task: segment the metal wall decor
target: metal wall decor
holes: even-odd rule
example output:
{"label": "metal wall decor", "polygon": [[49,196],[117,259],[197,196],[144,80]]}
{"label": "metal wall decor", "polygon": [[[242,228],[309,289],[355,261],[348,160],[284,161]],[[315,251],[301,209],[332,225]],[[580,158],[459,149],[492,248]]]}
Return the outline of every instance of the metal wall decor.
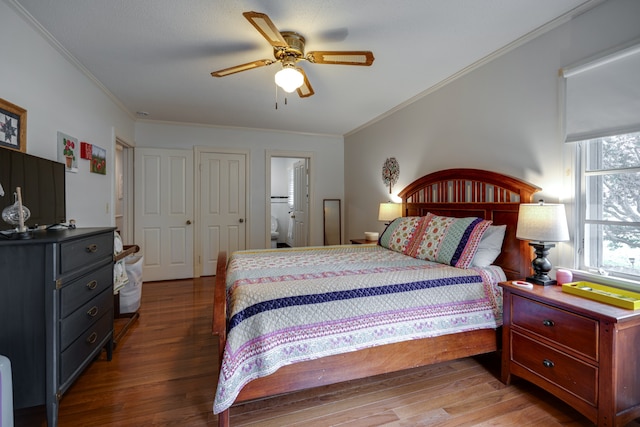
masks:
{"label": "metal wall decor", "polygon": [[385,185],[389,186],[389,194],[393,193],[392,192],[392,186],[396,184],[398,180],[399,176],[399,165],[395,157],[391,157],[386,159],[383,165],[382,172],[382,179]]}

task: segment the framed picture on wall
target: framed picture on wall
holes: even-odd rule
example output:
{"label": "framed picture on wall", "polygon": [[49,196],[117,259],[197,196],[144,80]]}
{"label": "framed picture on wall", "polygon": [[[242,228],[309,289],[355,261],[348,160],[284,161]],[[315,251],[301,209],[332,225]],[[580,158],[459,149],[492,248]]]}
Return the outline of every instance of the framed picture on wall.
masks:
{"label": "framed picture on wall", "polygon": [[5,100],[0,98],[0,147],[3,147],[23,152],[26,152],[26,139],[27,117],[27,111],[20,107]]}
{"label": "framed picture on wall", "polygon": [[77,173],[78,169],[77,155],[79,146],[78,139],[70,136],[58,131],[57,133],[58,161],[65,164],[65,171],[70,172]]}
{"label": "framed picture on wall", "polygon": [[106,175],[106,150],[96,145],[92,145],[92,156],[90,168],[90,172]]}

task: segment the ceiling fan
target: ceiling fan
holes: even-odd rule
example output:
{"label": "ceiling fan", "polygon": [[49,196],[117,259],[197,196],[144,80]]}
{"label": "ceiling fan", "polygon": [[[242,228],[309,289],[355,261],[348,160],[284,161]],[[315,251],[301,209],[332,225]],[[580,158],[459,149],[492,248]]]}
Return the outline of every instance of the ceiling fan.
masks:
{"label": "ceiling fan", "polygon": [[287,92],[293,92],[295,89],[301,98],[312,96],[314,92],[303,69],[297,66],[297,61],[306,60],[312,63],[327,64],[370,66],[374,60],[372,51],[320,51],[304,52],[305,38],[296,32],[288,31],[280,32],[266,14],[250,11],[242,14],[262,35],[273,47],[275,59],[263,59],[215,71],[210,74],[215,77],[220,77],[269,65],[279,61],[282,65],[282,69],[275,76],[275,82]]}

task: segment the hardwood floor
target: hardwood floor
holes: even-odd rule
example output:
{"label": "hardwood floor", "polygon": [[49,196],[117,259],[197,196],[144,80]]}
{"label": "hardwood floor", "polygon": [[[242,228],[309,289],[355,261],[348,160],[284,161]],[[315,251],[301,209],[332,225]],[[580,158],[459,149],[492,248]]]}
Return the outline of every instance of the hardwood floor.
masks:
{"label": "hardwood floor", "polygon": [[[213,278],[202,279],[144,283],[140,317],[116,346],[112,362],[107,362],[104,353],[94,361],[62,398],[59,415],[59,426],[215,426],[218,418],[211,411],[217,376],[217,348],[210,333],[213,290]],[[498,380],[498,362],[495,354],[476,358],[468,358],[392,374],[324,387],[235,406],[231,411],[232,426],[352,426],[594,426],[588,420],[553,396],[523,381],[517,381],[508,388]],[[20,410],[15,416],[15,427],[46,426],[45,407]],[[628,426],[640,426],[637,421]]]}

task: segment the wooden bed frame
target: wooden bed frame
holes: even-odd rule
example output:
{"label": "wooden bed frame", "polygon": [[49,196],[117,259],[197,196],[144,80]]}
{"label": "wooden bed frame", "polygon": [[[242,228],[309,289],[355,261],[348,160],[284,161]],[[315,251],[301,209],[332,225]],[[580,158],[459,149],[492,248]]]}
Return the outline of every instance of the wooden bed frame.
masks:
{"label": "wooden bed frame", "polygon": [[[404,216],[421,216],[429,212],[440,215],[458,217],[474,216],[493,220],[495,225],[507,225],[502,254],[498,258],[495,263],[503,268],[508,279],[518,279],[530,275],[531,261],[531,251],[526,242],[517,240],[515,236],[519,204],[531,202],[532,196],[539,188],[516,178],[489,171],[473,169],[448,169],[427,175],[413,182],[399,193],[402,199]],[[497,351],[499,334],[493,329],[485,329],[384,345],[285,366],[269,376],[254,380],[244,386],[235,403],[366,377]],[[219,364],[221,362],[226,339],[226,274],[227,254],[220,251],[216,272],[213,315],[213,334],[218,337]],[[219,426],[229,426],[229,408],[219,414]]]}

